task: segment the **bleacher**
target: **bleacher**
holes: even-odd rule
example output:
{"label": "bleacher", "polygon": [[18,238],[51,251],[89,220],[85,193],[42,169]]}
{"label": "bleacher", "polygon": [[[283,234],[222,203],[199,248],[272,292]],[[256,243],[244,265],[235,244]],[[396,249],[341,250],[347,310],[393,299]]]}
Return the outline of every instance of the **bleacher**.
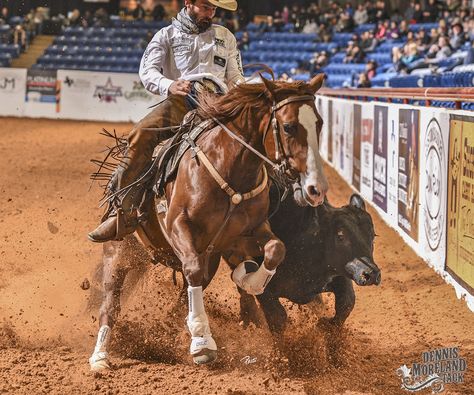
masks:
{"label": "bleacher", "polygon": [[155,32],[168,24],[161,22],[133,21],[123,21],[119,19],[112,19],[112,27],[92,27],[88,28],[78,27],[68,27],[63,30],[62,34],[55,39],[53,43],[37,61],[33,68],[46,69],[62,69],[119,72],[132,73],[137,73],[144,49],[140,47],[140,43],[145,39],[149,31]]}

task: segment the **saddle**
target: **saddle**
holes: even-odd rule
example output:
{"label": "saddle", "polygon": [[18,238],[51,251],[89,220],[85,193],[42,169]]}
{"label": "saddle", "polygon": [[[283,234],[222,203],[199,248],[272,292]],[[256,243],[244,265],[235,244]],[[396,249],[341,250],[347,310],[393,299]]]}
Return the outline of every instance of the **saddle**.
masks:
{"label": "saddle", "polygon": [[204,131],[208,129],[215,124],[213,120],[203,120],[197,115],[197,111],[193,110],[188,113],[185,117],[178,132],[161,146],[154,161],[156,167],[156,171],[153,186],[153,191],[160,197],[164,196],[166,184],[174,179],[177,173],[178,167],[181,159],[187,150],[194,145],[194,143]]}

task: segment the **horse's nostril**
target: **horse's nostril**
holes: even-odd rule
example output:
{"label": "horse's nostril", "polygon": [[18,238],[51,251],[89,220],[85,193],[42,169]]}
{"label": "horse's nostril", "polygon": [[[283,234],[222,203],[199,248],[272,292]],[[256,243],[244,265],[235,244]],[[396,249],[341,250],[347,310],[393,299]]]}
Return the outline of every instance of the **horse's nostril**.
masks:
{"label": "horse's nostril", "polygon": [[319,196],[320,194],[320,192],[313,186],[309,186],[308,188],[308,192],[310,196]]}
{"label": "horse's nostril", "polygon": [[376,275],[375,284],[378,285],[379,285],[381,281],[381,274],[380,272]]}

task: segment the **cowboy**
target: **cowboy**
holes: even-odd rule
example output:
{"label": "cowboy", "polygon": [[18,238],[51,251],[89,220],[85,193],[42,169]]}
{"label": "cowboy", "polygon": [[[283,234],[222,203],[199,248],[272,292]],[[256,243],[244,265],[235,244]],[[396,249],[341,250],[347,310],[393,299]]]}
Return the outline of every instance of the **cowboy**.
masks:
{"label": "cowboy", "polygon": [[[168,97],[144,118],[136,124],[127,138],[127,150],[124,160],[117,166],[108,188],[111,195],[136,181],[150,165],[154,149],[160,142],[171,137],[170,133],[155,130],[180,124],[190,108],[186,101],[186,97],[191,91],[192,86],[190,81],[184,80],[187,76],[204,73],[211,74],[229,87],[244,81],[240,55],[234,35],[227,28],[211,23],[217,7],[232,11],[237,9],[237,0],[184,0],[184,7],[170,25],[156,33],[144,52],[140,66],[139,74],[144,87],[152,93]],[[105,242],[111,240],[120,240],[126,235],[134,232],[138,224],[137,209],[143,196],[143,187],[136,186],[119,199],[111,197],[109,209],[102,219],[102,223],[87,236],[94,242]]]}

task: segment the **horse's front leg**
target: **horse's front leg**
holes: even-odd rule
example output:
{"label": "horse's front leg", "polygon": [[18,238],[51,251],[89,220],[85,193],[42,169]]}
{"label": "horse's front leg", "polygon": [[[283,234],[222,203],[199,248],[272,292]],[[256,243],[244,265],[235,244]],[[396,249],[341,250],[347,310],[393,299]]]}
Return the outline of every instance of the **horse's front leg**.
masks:
{"label": "horse's front leg", "polygon": [[232,274],[233,281],[241,288],[251,295],[259,295],[263,293],[267,285],[275,273],[276,269],[285,257],[286,249],[282,241],[277,238],[271,230],[268,221],[265,221],[260,227],[256,229],[253,235],[256,241],[255,251],[248,254],[252,256],[260,256],[264,252],[264,262],[259,266],[254,260],[246,260],[240,263]]}
{"label": "horse's front leg", "polygon": [[[192,337],[190,348],[190,353],[193,359],[196,364],[204,364],[214,361],[217,357],[217,346],[213,338],[211,333],[207,315],[205,311],[203,297],[203,289],[207,284],[207,278],[205,264],[203,255],[198,253],[195,246],[195,241],[191,227],[193,227],[186,215],[182,213],[173,221],[170,238],[176,254],[182,263],[183,273],[188,284],[188,306],[189,310],[187,318],[187,325]],[[198,234],[200,232],[195,232],[194,235]]]}
{"label": "horse's front leg", "polygon": [[102,280],[103,294],[103,299],[100,309],[99,326],[100,326],[95,347],[92,355],[89,359],[91,370],[96,371],[110,369],[107,349],[111,335],[111,331],[115,323],[120,311],[120,296],[123,283],[130,267],[122,263],[120,257],[123,246],[122,242],[112,241],[103,244],[103,276]]}

